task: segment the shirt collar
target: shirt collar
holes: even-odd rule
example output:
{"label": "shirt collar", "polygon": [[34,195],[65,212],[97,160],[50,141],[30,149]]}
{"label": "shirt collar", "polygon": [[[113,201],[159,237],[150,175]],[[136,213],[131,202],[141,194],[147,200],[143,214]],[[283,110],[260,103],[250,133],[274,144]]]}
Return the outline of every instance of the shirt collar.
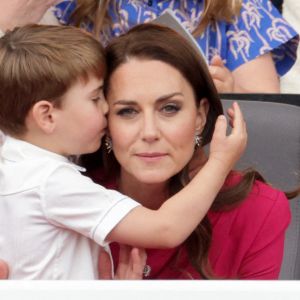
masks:
{"label": "shirt collar", "polygon": [[25,159],[43,159],[47,158],[71,164],[75,167],[80,171],[85,171],[85,168],[79,166],[70,161],[67,157],[58,154],[44,149],[27,142],[9,136],[5,136],[1,151],[1,156],[5,159],[14,162],[19,162]]}

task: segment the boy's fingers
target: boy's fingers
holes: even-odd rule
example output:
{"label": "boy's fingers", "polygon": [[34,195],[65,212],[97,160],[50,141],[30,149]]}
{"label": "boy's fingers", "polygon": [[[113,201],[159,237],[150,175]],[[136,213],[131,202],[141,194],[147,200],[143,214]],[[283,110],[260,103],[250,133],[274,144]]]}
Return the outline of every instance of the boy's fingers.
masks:
{"label": "boy's fingers", "polygon": [[214,133],[213,136],[219,138],[217,137],[224,138],[222,137],[226,136],[227,123],[226,119],[224,115],[219,115],[216,121]]}
{"label": "boy's fingers", "polygon": [[233,128],[232,132],[235,133],[240,133],[245,132],[245,124],[244,120],[243,115],[237,102],[234,102],[233,105],[234,114],[233,123]]}
{"label": "boy's fingers", "polygon": [[234,116],[234,111],[232,107],[230,107],[229,109],[228,107],[227,113],[230,118],[233,118]]}

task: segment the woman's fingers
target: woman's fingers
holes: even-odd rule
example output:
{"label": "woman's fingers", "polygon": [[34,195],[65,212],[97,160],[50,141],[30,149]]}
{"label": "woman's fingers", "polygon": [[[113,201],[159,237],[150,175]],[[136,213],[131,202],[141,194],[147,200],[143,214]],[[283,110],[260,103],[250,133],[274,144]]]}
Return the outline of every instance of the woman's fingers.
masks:
{"label": "woman's fingers", "polygon": [[102,247],[100,247],[100,251],[98,264],[99,278],[102,279],[112,279],[113,275],[112,274],[112,265],[111,261],[110,256]]}
{"label": "woman's fingers", "polygon": [[128,246],[126,245],[120,245],[119,260],[118,269],[117,267],[116,275],[115,279],[129,279],[127,280],[142,279],[143,277],[143,272],[146,262],[146,254],[145,250]]}
{"label": "woman's fingers", "polygon": [[143,275],[144,268],[146,264],[147,256],[146,252],[144,249],[136,248],[132,248],[131,255],[132,261],[132,265],[133,275],[134,273],[136,278],[133,279],[142,279]]}

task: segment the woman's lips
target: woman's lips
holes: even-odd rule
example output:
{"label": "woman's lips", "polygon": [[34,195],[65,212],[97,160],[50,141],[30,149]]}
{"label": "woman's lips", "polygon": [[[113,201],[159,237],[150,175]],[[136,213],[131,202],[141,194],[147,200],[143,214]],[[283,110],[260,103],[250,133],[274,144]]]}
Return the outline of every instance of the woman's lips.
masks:
{"label": "woman's lips", "polygon": [[138,157],[138,158],[146,162],[154,162],[158,161],[162,159],[168,155],[167,153],[160,153],[156,152],[150,153],[146,152],[148,153],[138,153],[134,155]]}

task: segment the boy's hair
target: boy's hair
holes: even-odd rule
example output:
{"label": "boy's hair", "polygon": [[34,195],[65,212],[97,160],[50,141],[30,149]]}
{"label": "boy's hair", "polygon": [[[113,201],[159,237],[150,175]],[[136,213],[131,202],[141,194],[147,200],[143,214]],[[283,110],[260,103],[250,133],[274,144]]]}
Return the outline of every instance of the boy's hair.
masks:
{"label": "boy's hair", "polygon": [[80,79],[87,80],[90,75],[94,75],[98,78],[103,78],[105,71],[105,57],[103,48],[100,43],[89,34],[75,27],[65,26],[28,25],[7,32],[0,40],[0,130],[7,134],[14,135],[24,134],[26,131],[25,121],[28,113],[34,104],[41,100],[47,100],[54,103],[58,108],[61,105],[62,97],[67,91],[73,83]]}

